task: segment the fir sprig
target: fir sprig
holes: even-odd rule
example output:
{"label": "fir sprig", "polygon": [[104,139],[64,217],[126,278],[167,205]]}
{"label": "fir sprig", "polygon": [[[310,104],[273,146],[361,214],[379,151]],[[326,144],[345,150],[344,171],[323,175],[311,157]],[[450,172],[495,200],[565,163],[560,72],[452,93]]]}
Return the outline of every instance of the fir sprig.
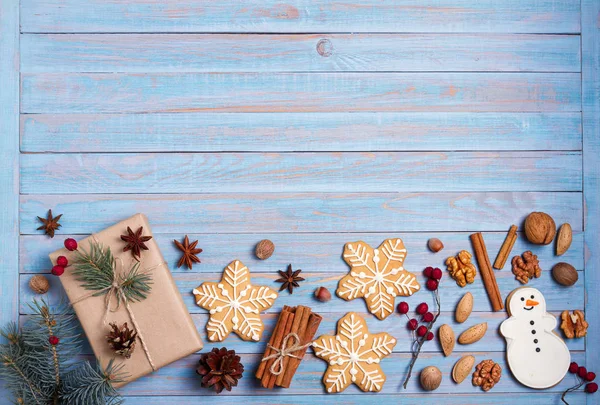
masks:
{"label": "fir sprig", "polygon": [[[68,306],[59,306],[56,312],[52,313],[45,301],[35,301],[30,306],[33,314],[20,329],[13,323],[6,326],[0,332],[6,341],[0,344],[0,376],[5,382],[6,387],[13,392],[16,403],[44,405],[81,404],[119,404],[120,398],[110,383],[122,380],[118,368],[111,363],[105,371],[95,369],[86,361],[76,362],[75,358],[80,352],[80,335],[77,329],[77,322],[73,315],[68,313]],[[59,338],[59,344],[53,344],[48,340],[51,335]],[[77,397],[77,402],[71,399]]]}
{"label": "fir sprig", "polygon": [[[118,275],[115,272],[115,260],[109,247],[105,249],[100,243],[91,241],[89,252],[82,249],[78,249],[73,272],[76,278],[86,290],[97,291],[92,296],[100,296],[111,292],[115,282],[120,287],[120,291],[126,300],[134,302],[144,300],[151,291],[152,279],[150,275],[140,272],[139,268],[140,264],[136,263],[131,269]],[[120,304],[121,298],[121,294],[117,294],[117,298]]]}

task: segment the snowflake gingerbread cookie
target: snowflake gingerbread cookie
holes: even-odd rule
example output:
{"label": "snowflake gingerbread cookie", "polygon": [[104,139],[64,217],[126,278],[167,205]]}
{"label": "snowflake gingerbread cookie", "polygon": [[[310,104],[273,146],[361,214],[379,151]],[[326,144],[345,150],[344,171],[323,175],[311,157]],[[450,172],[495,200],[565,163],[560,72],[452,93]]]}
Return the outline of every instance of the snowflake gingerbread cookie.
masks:
{"label": "snowflake gingerbread cookie", "polygon": [[255,286],[250,283],[250,274],[248,268],[238,260],[234,260],[225,268],[223,276],[219,283],[211,282],[205,282],[193,291],[197,305],[210,311],[210,317],[207,325],[208,337],[209,341],[222,341],[233,331],[244,340],[260,341],[264,327],[259,313],[271,307],[278,295],[275,291],[268,287],[262,286]]}
{"label": "snowflake gingerbread cookie", "polygon": [[407,251],[401,239],[387,239],[376,249],[371,248],[367,243],[360,241],[347,243],[344,248],[343,259],[351,268],[351,272],[340,280],[336,292],[339,297],[348,301],[357,298],[364,298],[371,313],[381,320],[393,313],[394,309],[394,300],[396,296],[409,296],[419,290],[420,286],[414,274],[407,271],[402,267]]}
{"label": "snowflake gingerbread cookie", "polygon": [[387,333],[369,334],[368,328],[364,319],[358,314],[352,312],[347,314],[338,321],[338,332],[336,336],[324,335],[313,342],[312,346],[316,356],[326,360],[329,364],[323,379],[326,389],[328,393],[338,393],[344,391],[351,383],[355,383],[362,391],[380,392],[387,378],[381,369],[380,360],[390,354],[397,342],[392,336]]}

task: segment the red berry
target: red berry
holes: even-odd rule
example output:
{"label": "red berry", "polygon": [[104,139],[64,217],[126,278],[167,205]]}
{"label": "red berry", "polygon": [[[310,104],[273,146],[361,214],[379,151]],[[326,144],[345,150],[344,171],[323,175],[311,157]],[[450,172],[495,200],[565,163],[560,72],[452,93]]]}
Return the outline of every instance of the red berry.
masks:
{"label": "red berry", "polygon": [[440,280],[442,277],[442,273],[441,269],[437,268],[435,268],[432,272],[431,278],[432,278],[436,280]]}
{"label": "red berry", "polygon": [[432,274],[433,270],[433,268],[431,267],[426,267],[423,273],[425,277],[430,278]]}
{"label": "red berry", "polygon": [[429,311],[427,310],[429,309],[427,304],[423,302],[424,303],[419,304],[416,309],[417,314],[422,315]]}
{"label": "red berry", "polygon": [[78,246],[77,242],[76,240],[72,238],[69,238],[64,241],[64,245],[67,250],[72,251],[77,250]]}
{"label": "red berry", "polygon": [[428,323],[433,321],[434,317],[434,315],[430,312],[428,312],[423,315],[423,322],[427,322]]}
{"label": "red berry", "polygon": [[570,373],[575,374],[578,372],[579,367],[577,363],[575,362],[571,362],[569,367],[569,371]]}
{"label": "red berry", "polygon": [[407,302],[400,302],[397,307],[398,312],[401,314],[406,314],[409,310],[409,306]]}
{"label": "red berry", "polygon": [[422,325],[418,327],[417,331],[417,335],[421,337],[425,335],[427,332],[427,327],[426,327],[423,325]]}
{"label": "red berry", "polygon": [[51,273],[55,276],[61,276],[64,272],[65,271],[64,267],[57,265],[56,265],[52,268]]}
{"label": "red berry", "polygon": [[579,368],[577,373],[579,377],[585,379],[587,376],[587,370],[584,366],[579,367]]}
{"label": "red berry", "polygon": [[68,264],[68,259],[64,256],[59,256],[57,259],[57,265],[64,267],[66,267]]}
{"label": "red berry", "polygon": [[588,372],[585,378],[588,381],[592,381],[596,378],[596,374],[593,372]]}
{"label": "red berry", "polygon": [[54,346],[58,345],[60,341],[58,337],[51,335],[48,340],[50,344]]}
{"label": "red berry", "polygon": [[585,389],[586,392],[589,393],[595,393],[598,389],[598,384],[593,382],[586,384]]}
{"label": "red berry", "polygon": [[417,320],[413,318],[414,319],[410,319],[407,324],[408,329],[413,330],[413,331],[417,329],[418,323],[418,321]]}
{"label": "red berry", "polygon": [[428,290],[433,291],[437,290],[438,286],[438,281],[433,279],[429,279],[426,283],[426,286]]}
{"label": "red berry", "polygon": [[426,336],[426,340],[429,341],[433,340],[434,338],[434,334],[432,332],[428,332]]}

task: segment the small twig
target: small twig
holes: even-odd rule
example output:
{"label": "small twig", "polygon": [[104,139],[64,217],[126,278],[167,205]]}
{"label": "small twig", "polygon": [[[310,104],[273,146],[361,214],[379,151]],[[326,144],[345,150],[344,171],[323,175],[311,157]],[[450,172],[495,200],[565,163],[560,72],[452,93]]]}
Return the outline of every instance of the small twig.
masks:
{"label": "small twig", "polygon": [[561,395],[561,400],[564,404],[569,405],[569,403],[565,400],[567,394],[578,389],[585,384],[585,381],[580,380],[578,375],[577,377],[580,382],[579,383],[579,384],[572,387],[563,392],[562,397]]}
{"label": "small twig", "polygon": [[427,332],[422,336],[420,340],[416,339],[413,343],[418,342],[417,351],[413,350],[412,359],[409,367],[408,374],[403,384],[404,389],[406,389],[412,373],[413,368],[420,353],[422,347],[426,340],[427,335],[431,330],[441,313],[441,308],[439,294],[437,288],[434,293],[435,301],[437,305],[437,312],[434,318],[427,328]]}

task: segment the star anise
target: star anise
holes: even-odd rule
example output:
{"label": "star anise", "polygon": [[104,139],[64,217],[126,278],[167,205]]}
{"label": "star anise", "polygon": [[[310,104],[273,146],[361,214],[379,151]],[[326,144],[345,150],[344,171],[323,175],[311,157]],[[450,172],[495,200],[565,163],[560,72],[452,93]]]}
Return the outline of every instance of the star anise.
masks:
{"label": "star anise", "polygon": [[141,250],[150,250],[144,243],[152,239],[152,236],[142,236],[143,227],[141,227],[134,233],[129,226],[127,228],[128,235],[121,235],[121,239],[128,244],[123,248],[123,252],[131,250],[133,257],[139,262],[141,255]]}
{"label": "star anise", "polygon": [[275,281],[283,283],[279,290],[281,291],[287,288],[290,294],[293,294],[293,290],[295,287],[299,287],[299,282],[306,280],[298,275],[303,271],[299,269],[295,271],[292,270],[292,266],[290,263],[286,271],[278,270],[279,275],[282,276]]}
{"label": "star anise", "polygon": [[178,262],[177,267],[181,267],[184,263],[191,271],[193,263],[201,263],[200,259],[195,255],[202,252],[202,249],[196,247],[198,240],[197,240],[190,244],[187,234],[184,238],[183,244],[176,240],[174,242],[178,249],[182,251],[182,255]]}
{"label": "star anise", "polygon": [[53,238],[56,230],[62,226],[58,223],[59,219],[63,216],[61,214],[53,218],[51,208],[47,215],[47,219],[42,218],[38,216],[37,218],[44,224],[36,229],[39,230],[44,230],[46,234]]}

